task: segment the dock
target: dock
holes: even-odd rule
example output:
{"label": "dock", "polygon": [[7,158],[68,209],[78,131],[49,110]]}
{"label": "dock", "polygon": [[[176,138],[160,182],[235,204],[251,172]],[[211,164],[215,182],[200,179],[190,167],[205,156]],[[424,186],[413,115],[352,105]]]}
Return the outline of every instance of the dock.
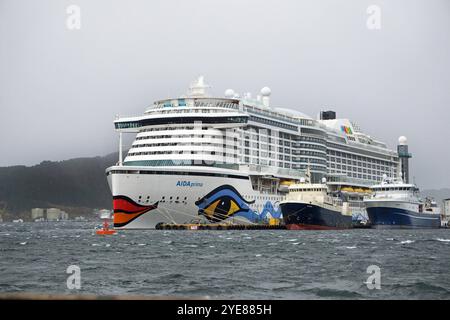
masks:
{"label": "dock", "polygon": [[170,224],[163,223],[156,225],[156,230],[284,230],[287,228],[283,225],[259,224],[213,224],[215,223],[207,224]]}

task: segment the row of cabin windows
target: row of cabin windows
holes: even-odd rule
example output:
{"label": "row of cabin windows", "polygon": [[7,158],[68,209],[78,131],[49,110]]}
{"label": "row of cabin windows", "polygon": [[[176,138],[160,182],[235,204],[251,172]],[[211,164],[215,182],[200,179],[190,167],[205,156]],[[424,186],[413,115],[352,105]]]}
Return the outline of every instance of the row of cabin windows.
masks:
{"label": "row of cabin windows", "polygon": [[332,163],[340,163],[369,168],[376,168],[380,169],[380,166],[388,166],[392,163],[391,162],[379,160],[375,162],[375,159],[365,158],[361,160],[356,160],[348,159],[337,157],[332,157],[328,156],[327,159]]}
{"label": "row of cabin windows", "polygon": [[382,167],[376,170],[374,168],[373,170],[359,167],[355,167],[342,165],[332,163],[328,166],[332,169],[336,169],[345,171],[356,172],[372,174],[378,174],[383,173],[390,172],[391,168],[389,167]]}
{"label": "row of cabin windows", "polygon": [[198,129],[207,130],[210,128],[198,125],[193,124],[195,125],[181,126],[161,127],[155,127],[157,128],[152,127],[150,128],[146,128],[139,131],[141,132],[145,132],[164,131],[183,130],[189,130]]}
{"label": "row of cabin windows", "polygon": [[[136,149],[146,147],[154,147],[175,146],[194,146],[215,147],[223,147],[223,143],[219,143],[199,142],[188,142],[186,143],[163,143],[145,144],[141,144],[131,145],[133,146],[129,149]],[[232,148],[237,149],[237,146],[230,145],[226,145],[225,149],[226,148]]]}
{"label": "row of cabin windows", "polygon": [[381,181],[383,172],[377,175],[370,175],[352,172],[346,172],[330,169],[332,170],[327,170],[332,174],[341,173],[345,174],[350,177],[367,180],[376,181]]}
{"label": "row of cabin windows", "polygon": [[224,135],[223,136],[218,134],[210,133],[212,134],[187,134],[167,135],[143,136],[134,138],[137,141],[143,140],[160,139],[168,139],[187,138],[206,138],[221,139],[232,140],[237,141],[237,138],[233,137],[228,137]]}
{"label": "row of cabin windows", "polygon": [[[347,146],[337,145],[331,143],[327,143],[329,150],[329,155],[334,156],[359,160],[366,161],[368,160],[381,161],[376,159],[371,158],[379,158],[384,159],[387,161],[398,161],[398,157],[394,155],[389,155],[382,152],[377,152],[356,148],[352,148]],[[333,150],[330,148],[338,149],[340,151]],[[347,150],[348,151],[344,151],[344,149]],[[351,152],[356,154],[349,153]],[[365,155],[363,156],[359,154]]]}
{"label": "row of cabin windows", "polygon": [[[144,197],[141,195],[139,195],[138,200],[139,203],[152,203],[158,201],[162,203],[166,203],[167,202],[171,203],[174,202],[176,203],[181,201],[183,203],[187,203],[188,198],[185,196],[186,197],[174,196],[162,196],[161,199],[157,200],[152,200],[151,201],[150,196]],[[278,201],[282,199],[280,197],[272,196],[256,196],[243,195],[245,199],[257,200],[274,201]],[[200,196],[195,200],[200,200]]]}
{"label": "row of cabin windows", "polygon": [[[159,155],[178,154],[182,154],[186,155],[189,154],[194,155],[192,154],[210,155],[225,156],[229,156],[234,155],[232,156],[237,157],[236,153],[219,152],[211,151],[197,151],[181,150],[179,151],[162,151],[142,152],[130,152],[129,151],[128,156],[132,156],[151,155]],[[236,150],[236,146],[234,149]],[[227,148],[230,149],[232,148]]]}
{"label": "row of cabin windows", "polygon": [[413,191],[417,190],[415,188],[407,187],[397,187],[395,188],[373,188],[373,191]]}
{"label": "row of cabin windows", "polygon": [[297,192],[312,192],[310,191],[317,192],[326,191],[326,189],[320,188],[311,188],[305,189],[297,188],[293,188],[295,189],[290,189],[290,191]]}

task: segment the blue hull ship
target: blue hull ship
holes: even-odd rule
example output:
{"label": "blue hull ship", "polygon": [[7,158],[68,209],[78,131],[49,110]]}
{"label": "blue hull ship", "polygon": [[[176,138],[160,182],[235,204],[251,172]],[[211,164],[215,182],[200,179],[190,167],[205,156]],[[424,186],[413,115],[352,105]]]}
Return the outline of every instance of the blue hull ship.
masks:
{"label": "blue hull ship", "polygon": [[422,200],[420,196],[419,189],[413,184],[405,183],[400,179],[395,179],[384,177],[382,183],[371,187],[372,195],[364,201],[369,219],[372,227],[379,228],[439,228],[441,224],[440,210],[435,201],[429,198]]}
{"label": "blue hull ship", "polygon": [[369,219],[373,227],[378,228],[439,228],[441,224],[441,220],[438,214],[423,213],[415,212],[408,210],[398,208],[382,207],[372,207],[366,209],[368,214]]}

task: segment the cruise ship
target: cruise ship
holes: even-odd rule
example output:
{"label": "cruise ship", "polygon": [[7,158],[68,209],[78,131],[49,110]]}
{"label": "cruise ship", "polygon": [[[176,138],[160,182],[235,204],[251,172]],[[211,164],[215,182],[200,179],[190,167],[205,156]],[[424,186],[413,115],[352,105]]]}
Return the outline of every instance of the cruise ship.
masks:
{"label": "cruise ship", "polygon": [[[298,111],[272,106],[270,102],[271,90],[265,86],[254,99],[249,92],[241,95],[230,89],[226,89],[224,97],[213,97],[208,93],[209,87],[200,76],[189,88],[187,93],[179,97],[155,101],[141,116],[119,117],[113,122],[119,135],[119,158],[117,164],[106,169],[107,179],[113,196],[114,226],[119,229],[140,229],[155,228],[158,223],[259,223],[271,218],[282,219],[279,203],[284,200],[290,185],[299,182],[309,167],[312,182],[320,182],[324,176],[330,181],[346,179],[367,186],[380,182],[384,174],[397,174],[399,167],[399,157],[397,152],[388,148],[385,144],[362,132],[356,124],[347,119],[338,119],[333,111],[321,112],[317,120]],[[136,136],[124,159],[122,135],[128,133]]]}

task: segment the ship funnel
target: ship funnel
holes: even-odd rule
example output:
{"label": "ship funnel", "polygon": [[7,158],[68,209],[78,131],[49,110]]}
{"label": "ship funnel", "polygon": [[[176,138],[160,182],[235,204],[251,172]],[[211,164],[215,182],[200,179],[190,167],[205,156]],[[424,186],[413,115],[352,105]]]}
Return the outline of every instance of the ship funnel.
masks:
{"label": "ship funnel", "polygon": [[336,119],[336,112],[331,110],[327,110],[329,111],[321,111],[320,114],[320,120],[332,120]]}

